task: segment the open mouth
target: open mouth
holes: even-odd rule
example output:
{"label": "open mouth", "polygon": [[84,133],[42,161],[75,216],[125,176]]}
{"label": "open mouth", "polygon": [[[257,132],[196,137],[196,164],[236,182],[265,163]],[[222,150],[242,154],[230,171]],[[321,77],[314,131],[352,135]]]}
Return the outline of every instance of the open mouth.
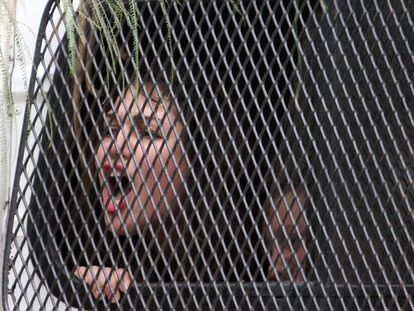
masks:
{"label": "open mouth", "polygon": [[113,176],[108,176],[107,179],[107,185],[109,188],[113,197],[115,197],[122,196],[122,194],[127,195],[130,191],[132,187],[131,188],[131,183],[127,176],[123,175],[121,175],[117,177]]}
{"label": "open mouth", "polygon": [[112,174],[109,170],[105,170],[108,175],[106,177],[106,182],[103,186],[102,193],[103,204],[105,208],[109,213],[113,213],[117,210],[123,209],[127,207],[127,202],[126,204],[127,197],[130,192],[132,188],[132,184],[125,171],[121,172],[117,171],[117,175]]}

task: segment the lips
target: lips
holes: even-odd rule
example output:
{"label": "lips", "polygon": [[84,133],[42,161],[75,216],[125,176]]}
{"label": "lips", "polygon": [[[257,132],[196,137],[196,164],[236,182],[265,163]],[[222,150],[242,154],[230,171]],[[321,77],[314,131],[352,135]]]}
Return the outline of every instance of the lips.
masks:
{"label": "lips", "polygon": [[115,164],[114,169],[111,169],[111,165],[106,161],[102,166],[102,171],[105,177],[103,187],[102,194],[103,204],[106,209],[108,213],[114,213],[117,209],[121,210],[127,207],[126,200],[127,197],[131,191],[132,187],[132,184],[126,172],[123,167],[120,163]]}

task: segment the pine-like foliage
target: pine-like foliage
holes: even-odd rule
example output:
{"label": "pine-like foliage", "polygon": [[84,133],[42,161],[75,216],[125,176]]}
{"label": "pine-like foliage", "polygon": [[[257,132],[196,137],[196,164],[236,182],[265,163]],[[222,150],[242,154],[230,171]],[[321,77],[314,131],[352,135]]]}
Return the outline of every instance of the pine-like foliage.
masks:
{"label": "pine-like foliage", "polygon": [[[32,31],[27,25],[19,24],[16,20],[12,8],[8,7],[8,2],[4,0],[0,0],[0,5],[3,13],[1,17],[6,24],[11,25],[12,32],[12,36],[10,44],[14,47],[7,53],[0,48],[0,85],[1,89],[0,94],[1,94],[0,103],[7,110],[9,115],[14,119],[14,102],[12,90],[12,75],[16,68],[19,70],[22,78],[23,86],[23,90],[26,96],[27,95],[28,87],[28,82],[26,72],[26,59],[30,52],[23,38],[20,25],[25,26],[26,31]],[[17,139],[17,132],[14,134]],[[10,60],[14,60],[11,63]]]}
{"label": "pine-like foliage", "polygon": [[[119,44],[117,41],[117,33],[125,23],[130,27],[133,40],[133,56],[136,72],[138,72],[139,46],[139,38],[138,34],[140,26],[138,23],[136,0],[81,0],[79,8],[76,14],[72,5],[72,0],[60,0],[64,15],[64,20],[67,35],[70,67],[72,74],[76,74],[76,64],[79,51],[78,40],[86,40],[83,36],[83,30],[81,26],[80,20],[84,19],[89,23],[96,27],[103,39],[105,45],[107,58],[107,66],[115,70],[120,68],[121,76],[123,76],[124,70],[122,63],[117,61],[120,55]],[[172,26],[169,16],[169,9],[172,2],[175,1],[179,4],[187,0],[159,0],[164,17],[166,29],[167,44],[171,57],[171,63],[173,65],[172,52],[173,43],[172,32]],[[237,0],[225,0],[230,2],[233,9],[236,13],[242,15]],[[171,65],[171,74],[170,78],[173,79],[173,66]],[[87,3],[88,9],[85,9]]]}
{"label": "pine-like foliage", "polygon": [[[137,9],[136,0],[82,0],[76,15],[72,5],[72,0],[61,0],[61,6],[63,10],[67,36],[69,55],[69,61],[71,73],[75,75],[76,69],[76,64],[79,51],[78,46],[79,39],[86,45],[86,40],[84,37],[84,30],[81,25],[81,19],[94,26],[98,32],[104,43],[107,57],[105,59],[106,65],[116,71],[119,68],[122,74],[124,70],[122,63],[118,61],[120,55],[119,44],[117,40],[117,34],[125,24],[130,27],[133,40],[133,57],[135,66],[138,66],[139,50],[139,38],[138,34],[139,28],[137,17]],[[167,0],[161,0],[163,4],[168,5]]]}

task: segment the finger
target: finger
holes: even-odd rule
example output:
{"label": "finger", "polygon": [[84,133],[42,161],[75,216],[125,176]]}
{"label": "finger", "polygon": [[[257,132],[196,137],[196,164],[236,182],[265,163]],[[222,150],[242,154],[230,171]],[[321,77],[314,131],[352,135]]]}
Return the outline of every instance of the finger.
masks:
{"label": "finger", "polygon": [[79,267],[78,266],[74,272],[74,275],[78,278],[83,280],[89,287],[91,290],[93,296],[96,300],[98,297],[98,292],[96,286],[94,285],[93,278],[92,274],[90,270],[83,266]]}
{"label": "finger", "polygon": [[108,296],[107,290],[106,289],[107,283],[107,279],[103,270],[100,270],[98,275],[95,274],[96,278],[93,281],[96,289],[97,295],[99,299],[103,299],[104,295],[107,296]]}
{"label": "finger", "polygon": [[82,273],[81,272],[80,267],[79,267],[74,271],[74,275],[78,278],[81,278]]}
{"label": "finger", "polygon": [[118,285],[118,279],[115,270],[113,270],[109,268],[109,269],[106,270],[107,274],[107,279],[104,280],[105,286],[105,293],[108,299],[111,301],[114,299]]}
{"label": "finger", "polygon": [[104,291],[105,295],[107,298],[107,299],[111,300],[113,295],[112,292],[111,286],[109,280],[107,283],[105,280],[104,284],[105,282],[104,286],[105,284]]}
{"label": "finger", "polygon": [[119,287],[119,289],[121,292],[125,292],[130,286],[132,282],[131,278],[129,274],[126,270],[122,269],[118,269],[118,271],[120,275],[122,281]]}
{"label": "finger", "polygon": [[93,272],[92,273],[89,269],[81,276],[83,277],[85,282],[88,284],[92,291],[93,289],[97,290]]}
{"label": "finger", "polygon": [[89,274],[90,279],[90,284],[92,284],[92,288],[94,296],[97,300],[102,298],[103,290],[103,286],[102,279],[104,279],[102,269],[101,271],[99,267],[93,266],[90,273]]}
{"label": "finger", "polygon": [[100,297],[98,286],[97,288],[96,284],[93,284],[93,285],[91,289],[93,295],[95,299],[99,299],[99,295]]}
{"label": "finger", "polygon": [[84,277],[86,269],[86,267],[82,266],[79,267],[78,266],[74,272],[74,275],[78,278],[80,279]]}
{"label": "finger", "polygon": [[127,289],[131,286],[132,280],[131,276],[130,275],[127,271],[125,271],[124,282],[126,289]]}
{"label": "finger", "polygon": [[113,295],[111,299],[111,303],[115,303],[120,301],[121,297],[121,295],[120,291],[117,290],[115,294],[116,295]]}
{"label": "finger", "polygon": [[110,302],[112,303],[116,303],[114,302],[120,301],[121,297],[121,292],[118,290],[110,289],[107,296],[108,300],[112,301]]}
{"label": "finger", "polygon": [[99,298],[99,293],[97,289],[95,287],[92,291],[92,292],[94,299],[98,300]]}

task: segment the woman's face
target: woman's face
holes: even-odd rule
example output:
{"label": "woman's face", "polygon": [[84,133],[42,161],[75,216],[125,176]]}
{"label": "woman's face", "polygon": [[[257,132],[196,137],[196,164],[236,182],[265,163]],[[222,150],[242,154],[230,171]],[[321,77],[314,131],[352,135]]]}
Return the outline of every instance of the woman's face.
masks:
{"label": "woman's face", "polygon": [[[99,144],[97,150],[97,163],[101,203],[105,210],[105,223],[110,225],[117,234],[122,235],[126,233],[135,234],[145,229],[146,225],[151,225],[154,229],[168,217],[175,215],[178,209],[177,202],[187,167],[180,139],[183,128],[183,124],[179,120],[176,110],[168,97],[160,99],[157,91],[151,86],[146,85],[147,97],[143,91],[137,94],[132,89],[128,89],[123,100],[119,99],[114,104],[115,110],[111,109],[105,114],[101,134],[103,140]],[[135,101],[133,91],[137,97]]]}

